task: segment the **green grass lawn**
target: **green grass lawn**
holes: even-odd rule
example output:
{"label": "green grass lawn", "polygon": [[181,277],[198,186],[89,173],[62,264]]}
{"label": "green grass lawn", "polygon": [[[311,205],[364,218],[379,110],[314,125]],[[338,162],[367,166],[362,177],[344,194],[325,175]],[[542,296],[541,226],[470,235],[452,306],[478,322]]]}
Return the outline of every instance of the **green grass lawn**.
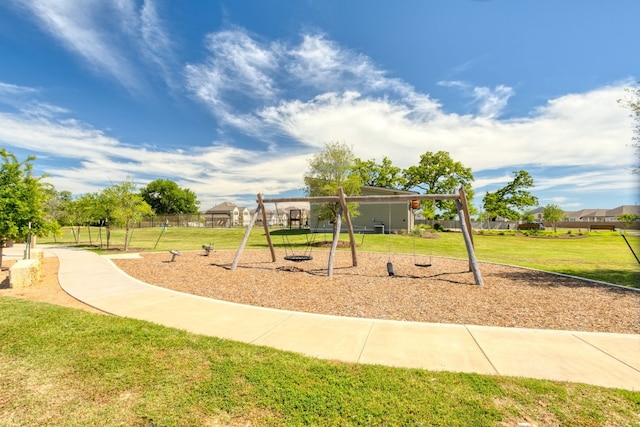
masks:
{"label": "green grass lawn", "polygon": [[[289,426],[513,426],[526,422],[540,426],[640,426],[640,393],[578,384],[528,379],[360,365],[314,359],[283,351],[197,335],[140,321],[91,313],[0,296],[0,426],[49,425],[80,426]],[[582,239],[539,238],[519,236],[475,235],[479,259],[545,269],[629,285],[638,286],[638,270],[635,259],[620,236],[613,233],[592,234]],[[136,229],[131,240],[132,250],[185,250],[201,250],[202,245],[213,242],[216,249],[237,250],[245,230],[239,229],[174,228],[160,235],[161,228]],[[437,240],[395,235],[358,235],[359,250],[457,257],[467,256],[461,233],[439,233]],[[267,248],[263,230],[254,229],[246,248]],[[295,250],[303,250],[309,236],[296,232],[286,233]],[[93,229],[90,236],[84,228],[80,244],[99,247],[100,231]],[[122,248],[124,232],[115,229],[111,244]],[[281,251],[286,240],[281,232],[275,232],[272,239]],[[73,239],[68,229],[55,242],[69,245]],[[54,243],[54,239],[40,239],[38,243]],[[634,237],[631,243],[637,247],[640,240]],[[332,237],[319,234],[318,241]]]}
{"label": "green grass lawn", "polygon": [[514,426],[526,422],[540,426],[638,426],[640,422],[640,393],[585,385],[528,379],[360,365],[318,360],[283,351],[197,335],[140,321],[97,314],[0,296],[0,426],[284,426]]}
{"label": "green grass lawn", "polygon": [[[565,230],[556,234],[549,232],[533,234],[529,236],[514,233],[502,235],[496,234],[473,235],[478,260],[516,265],[572,275],[627,286],[640,288],[640,267],[619,232],[585,232],[580,236],[570,237]],[[164,234],[161,227],[134,229],[130,242],[131,250],[152,250],[165,251],[170,249],[185,250],[200,250],[203,244],[214,243],[215,249],[234,250],[238,248],[245,232],[245,228],[170,228]],[[467,257],[462,233],[440,232],[435,239],[418,238],[400,235],[357,235],[358,251],[411,254],[463,258]],[[309,238],[316,241],[331,240],[331,233],[319,233],[312,237],[303,230],[272,230],[272,241],[277,248],[283,249],[289,243],[294,250],[303,251]],[[247,244],[247,249],[267,249],[267,243],[264,230],[256,226],[252,231]],[[96,228],[92,228],[90,233],[84,227],[80,235],[82,243],[99,245],[102,236],[102,246],[106,247],[106,237]],[[65,228],[61,237],[39,239],[40,244],[59,242],[70,243],[74,240],[69,228]],[[115,247],[122,247],[124,242],[124,230],[113,230],[110,243]],[[640,237],[628,236],[629,242],[640,257]],[[341,240],[348,240],[348,236],[342,233]]]}

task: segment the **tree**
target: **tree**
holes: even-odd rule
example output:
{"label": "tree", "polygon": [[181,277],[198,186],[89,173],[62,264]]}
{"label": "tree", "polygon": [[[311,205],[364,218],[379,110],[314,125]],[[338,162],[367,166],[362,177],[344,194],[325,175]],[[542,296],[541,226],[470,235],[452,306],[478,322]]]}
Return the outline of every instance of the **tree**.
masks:
{"label": "tree", "polygon": [[51,192],[49,185],[42,182],[43,177],[33,177],[31,162],[35,160],[35,156],[29,156],[23,162],[19,162],[16,156],[2,148],[0,152],[0,197],[0,268],[2,264],[2,250],[7,240],[25,239],[30,235],[42,236],[58,230],[57,222],[51,220],[46,213],[45,208]]}
{"label": "tree", "polygon": [[401,168],[393,166],[391,160],[384,156],[381,164],[377,164],[374,159],[363,161],[357,157],[354,161],[354,165],[352,168],[353,173],[357,174],[360,179],[362,185],[386,188],[400,189],[405,186],[406,180],[403,175]]}
{"label": "tree", "polygon": [[[354,156],[352,150],[345,143],[335,142],[325,143],[324,149],[308,160],[309,168],[304,177],[305,186],[304,191],[307,197],[322,196],[336,196],[338,189],[341,186],[346,195],[359,195],[361,185],[359,175],[353,172]],[[333,219],[337,217],[339,203],[326,203],[319,208],[318,217],[322,219]],[[348,207],[351,218],[358,215],[358,205],[354,203],[349,203]]]}
{"label": "tree", "polygon": [[[462,187],[466,193],[469,201],[474,195],[471,187],[474,178],[470,168],[466,168],[459,162],[453,161],[448,152],[440,151],[436,153],[428,151],[421,155],[419,165],[410,167],[403,172],[406,182],[404,186],[406,190],[417,188],[424,191],[424,194],[452,194]],[[421,205],[425,217],[434,217],[436,208],[446,212],[449,217],[455,217],[458,211],[454,201],[440,200],[438,201],[423,201]]]}
{"label": "tree", "polygon": [[630,228],[632,224],[640,218],[637,214],[629,213],[624,213],[626,214],[619,215],[616,219],[624,223],[626,227],[626,228]]}
{"label": "tree", "polygon": [[[103,190],[100,199],[100,204],[104,210],[107,223],[109,227],[113,226],[125,228],[125,234],[124,251],[128,251],[129,238],[129,234],[134,223],[139,222],[142,218],[153,214],[151,207],[144,200],[137,190],[135,184],[130,180],[125,181]],[[109,243],[110,231],[108,227],[107,236],[107,247]]]}
{"label": "tree", "polygon": [[[81,223],[86,224],[89,237],[90,244],[92,244],[91,231],[91,225],[99,224],[100,228],[99,230],[100,246],[102,249],[102,227],[108,224],[108,220],[110,208],[108,204],[103,190],[102,192],[86,193],[80,196],[73,201],[74,205],[74,210]],[[110,236],[110,231],[107,225],[106,231],[107,243],[107,248],[108,248]]]}
{"label": "tree", "polygon": [[533,223],[535,220],[535,215],[533,209],[528,209],[530,210],[526,210],[520,214],[520,219],[526,223]]}
{"label": "tree", "polygon": [[562,220],[565,216],[564,212],[558,205],[554,204],[550,204],[543,208],[543,220],[552,224],[554,233],[557,231],[557,223]]}
{"label": "tree", "polygon": [[159,215],[178,214],[193,214],[198,213],[199,202],[195,193],[188,189],[181,188],[173,181],[165,179],[156,179],[140,190],[140,194],[145,202],[150,205],[154,212]]}
{"label": "tree", "polygon": [[[637,160],[640,164],[640,84],[636,84],[636,86],[631,88],[626,88],[625,91],[629,96],[618,100],[618,103],[631,110],[630,116],[634,122],[634,127],[633,131],[634,135],[632,138],[632,146],[635,147]],[[640,167],[637,163],[633,170],[633,173],[640,174]]]}
{"label": "tree", "polygon": [[525,189],[534,187],[534,181],[528,172],[521,170],[519,171],[513,171],[514,179],[503,187],[493,192],[487,192],[483,199],[483,208],[488,213],[491,220],[495,220],[498,217],[514,220],[520,219],[522,211],[529,207],[537,206],[539,200]]}

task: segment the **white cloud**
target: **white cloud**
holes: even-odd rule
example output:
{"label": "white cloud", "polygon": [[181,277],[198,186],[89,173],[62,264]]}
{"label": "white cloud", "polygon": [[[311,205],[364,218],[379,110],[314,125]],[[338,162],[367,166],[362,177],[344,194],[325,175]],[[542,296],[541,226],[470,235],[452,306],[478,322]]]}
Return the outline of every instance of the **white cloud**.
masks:
{"label": "white cloud", "polygon": [[472,100],[470,103],[476,107],[478,116],[492,119],[499,117],[504,109],[507,105],[509,98],[515,95],[515,91],[511,88],[505,85],[498,85],[492,89],[488,87],[475,87],[468,82],[458,81],[442,81],[437,83],[441,86],[460,89],[463,93]]}
{"label": "white cloud", "polygon": [[[92,66],[95,72],[104,73],[112,76],[127,88],[134,89],[140,85],[137,78],[132,65],[114,45],[113,35],[121,32],[119,30],[110,32],[103,30],[105,17],[113,15],[105,10],[110,8],[104,2],[86,3],[81,7],[74,0],[33,0],[20,4],[25,8],[30,11],[42,29],[60,41],[64,47],[81,57]],[[116,16],[115,21],[129,22],[130,18],[121,13]],[[120,12],[127,10],[120,7]]]}
{"label": "white cloud", "polygon": [[267,121],[280,127],[294,138],[311,146],[334,140],[343,140],[355,146],[356,154],[365,158],[388,156],[402,168],[416,163],[420,154],[426,151],[449,151],[453,157],[475,170],[497,169],[509,165],[583,166],[609,164],[616,167],[630,164],[630,150],[627,144],[631,136],[625,111],[616,105],[616,100],[620,95],[621,87],[606,87],[584,94],[572,95],[554,100],[547,106],[539,109],[534,117],[504,121],[479,117],[439,113],[427,117],[414,115],[414,106],[410,103],[379,98],[368,98],[356,93],[324,94],[308,102],[293,101],[264,109],[260,114]]}
{"label": "white cloud", "polygon": [[[403,98],[412,103],[414,107],[412,115],[429,115],[434,113],[438,104],[424,94],[416,93],[411,86],[398,79],[386,77],[383,71],[375,67],[367,57],[344,49],[320,34],[304,34],[300,45],[288,47],[282,43],[267,43],[254,40],[243,29],[233,29],[207,35],[208,56],[202,63],[185,65],[185,73],[188,87],[197,99],[205,104],[213,114],[225,124],[249,132],[259,127],[250,116],[263,115],[265,111],[283,104],[314,101],[335,93],[344,93],[360,92],[381,97]],[[239,110],[236,105],[242,105],[244,109]]]}
{"label": "white cloud", "polygon": [[113,78],[128,90],[134,93],[142,91],[146,85],[143,75],[145,69],[138,64],[140,54],[159,69],[166,83],[170,86],[174,86],[172,73],[173,51],[172,43],[164,31],[153,2],[145,1],[140,11],[135,0],[121,0],[114,2],[102,0],[79,3],[73,0],[29,0],[22,2],[14,0],[15,4],[30,15],[41,29],[59,41],[63,47],[79,57],[90,66],[94,73],[108,76]]}
{"label": "white cloud", "polygon": [[513,175],[504,174],[496,177],[486,178],[476,178],[474,181],[474,188],[483,188],[497,185],[501,187],[505,185],[509,182],[513,180]]}
{"label": "white cloud", "polygon": [[[158,14],[155,1],[150,0],[145,0],[140,13],[140,17],[141,49],[146,58],[159,69],[161,75],[168,86],[173,89],[178,89],[178,84],[175,80],[174,72],[175,64],[177,61],[174,54],[175,48],[174,44],[165,30],[163,23]],[[130,13],[126,13],[125,16],[134,16]]]}
{"label": "white cloud", "polygon": [[478,87],[474,88],[473,93],[474,99],[478,105],[478,112],[481,117],[493,118],[498,117],[506,106],[509,98],[515,94],[512,88],[503,85],[499,85],[492,90],[492,89],[485,87]]}
{"label": "white cloud", "polygon": [[274,96],[275,88],[271,75],[275,70],[278,64],[275,57],[275,52],[253,40],[245,32],[237,30],[230,30],[208,35],[207,40],[207,47],[211,56],[205,63],[196,65],[191,64],[186,67],[187,79],[195,93],[204,101],[214,105],[225,102],[225,96],[232,92],[263,99],[270,99]]}
{"label": "white cloud", "polygon": [[37,93],[37,89],[21,86],[0,82],[0,100],[4,101],[9,100],[17,96],[30,95]]}

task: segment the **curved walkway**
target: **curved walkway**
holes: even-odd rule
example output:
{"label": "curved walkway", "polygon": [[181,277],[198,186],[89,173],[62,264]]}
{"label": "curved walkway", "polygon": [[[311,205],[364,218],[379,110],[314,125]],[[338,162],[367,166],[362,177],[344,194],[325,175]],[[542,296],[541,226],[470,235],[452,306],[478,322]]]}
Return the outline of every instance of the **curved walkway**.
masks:
{"label": "curved walkway", "polygon": [[59,247],[44,248],[59,258],[59,281],[62,288],[73,297],[107,313],[144,320],[197,333],[300,353],[312,357],[358,363],[495,375],[516,376],[582,383],[640,391],[640,335],[508,328],[467,325],[437,324],[340,317],[254,307],[185,294],[144,283],[125,274],[107,258],[85,250]]}

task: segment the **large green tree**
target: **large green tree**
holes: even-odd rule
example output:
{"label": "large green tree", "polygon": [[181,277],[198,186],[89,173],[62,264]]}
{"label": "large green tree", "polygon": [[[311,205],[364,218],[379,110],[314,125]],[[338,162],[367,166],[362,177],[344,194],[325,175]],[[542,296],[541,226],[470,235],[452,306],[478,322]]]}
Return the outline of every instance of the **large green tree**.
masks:
{"label": "large green tree", "polygon": [[174,181],[166,179],[156,179],[148,184],[139,191],[145,202],[150,205],[153,210],[157,215],[178,214],[193,214],[198,213],[199,202],[195,193],[189,189],[180,188]]}
{"label": "large green tree", "polygon": [[[125,229],[125,236],[124,251],[128,251],[129,235],[133,226],[143,218],[153,214],[151,207],[143,199],[133,182],[128,179],[119,184],[112,185],[112,186],[103,190],[100,196],[100,203],[109,227],[121,227]],[[108,245],[110,234],[108,230],[107,239]]]}
{"label": "large green tree", "polygon": [[[474,179],[471,169],[466,167],[461,163],[453,160],[447,151],[439,151],[435,153],[428,151],[421,155],[419,164],[405,169],[404,174],[406,181],[405,190],[417,189],[421,190],[426,194],[452,194],[462,187],[467,195],[469,201],[473,196],[471,185]],[[454,201],[440,200],[435,202],[431,201],[423,201],[421,205],[425,217],[434,217],[437,209],[443,211],[447,217],[454,217],[457,213],[457,208]]]}
{"label": "large green tree", "polygon": [[15,155],[2,148],[0,154],[0,268],[2,264],[2,250],[7,240],[25,239],[30,235],[42,236],[58,230],[58,224],[47,215],[46,206],[52,192],[50,185],[43,182],[43,177],[37,177],[33,175],[32,163],[36,157],[30,156],[20,163]]}
{"label": "large green tree", "polygon": [[488,215],[489,219],[494,220],[498,217],[514,220],[519,219],[524,211],[529,207],[536,207],[539,200],[526,189],[534,187],[534,180],[526,170],[513,171],[514,179],[501,188],[493,192],[487,192],[483,199],[483,208]]}
{"label": "large green tree", "polygon": [[353,171],[360,179],[362,185],[386,188],[400,189],[404,187],[406,182],[402,169],[393,165],[390,159],[385,156],[379,165],[374,159],[364,161],[358,158],[354,159]]}
{"label": "large green tree", "polygon": [[633,129],[632,146],[635,147],[636,153],[636,165],[632,171],[636,174],[640,174],[640,84],[637,84],[633,87],[625,89],[626,96],[618,101],[623,106],[631,111],[630,117],[633,119]]}
{"label": "large green tree", "polygon": [[[328,142],[321,151],[308,160],[309,167],[304,176],[305,194],[310,197],[319,196],[337,196],[338,187],[342,187],[345,194],[351,196],[360,194],[361,181],[358,175],[352,171],[355,159],[352,149],[343,142]],[[332,220],[337,216],[339,203],[325,203],[319,209],[318,214],[320,219]],[[350,217],[358,216],[358,205],[351,202],[348,206]]]}

